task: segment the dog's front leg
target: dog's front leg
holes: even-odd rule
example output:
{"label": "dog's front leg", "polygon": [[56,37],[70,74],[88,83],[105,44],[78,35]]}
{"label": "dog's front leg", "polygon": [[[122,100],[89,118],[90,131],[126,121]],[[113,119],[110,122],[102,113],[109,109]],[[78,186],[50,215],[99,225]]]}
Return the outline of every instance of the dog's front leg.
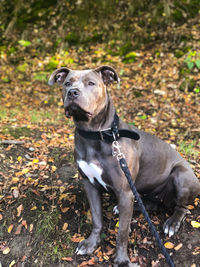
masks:
{"label": "dog's front leg", "polygon": [[116,250],[115,267],[120,266],[124,266],[129,267],[133,266],[130,262],[127,253],[127,248],[130,225],[133,211],[133,209],[134,197],[131,191],[124,191],[119,193],[118,199],[119,219],[119,227],[117,239],[117,246]]}
{"label": "dog's front leg", "polygon": [[93,228],[91,233],[89,237],[81,242],[80,242],[76,251],[77,254],[80,255],[91,254],[96,248],[100,241],[100,233],[102,229],[102,214],[101,199],[100,192],[92,185],[88,179],[84,179],[84,183],[85,191],[86,191],[89,202],[92,215]]}

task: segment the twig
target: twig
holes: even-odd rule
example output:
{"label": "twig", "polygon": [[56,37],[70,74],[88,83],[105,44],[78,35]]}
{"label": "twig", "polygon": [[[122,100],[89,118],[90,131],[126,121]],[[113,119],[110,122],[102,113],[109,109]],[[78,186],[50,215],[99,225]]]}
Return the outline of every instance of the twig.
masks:
{"label": "twig", "polygon": [[20,145],[26,143],[24,141],[10,140],[2,140],[1,142],[0,140],[0,144],[5,144],[12,145],[12,144],[16,145]]}

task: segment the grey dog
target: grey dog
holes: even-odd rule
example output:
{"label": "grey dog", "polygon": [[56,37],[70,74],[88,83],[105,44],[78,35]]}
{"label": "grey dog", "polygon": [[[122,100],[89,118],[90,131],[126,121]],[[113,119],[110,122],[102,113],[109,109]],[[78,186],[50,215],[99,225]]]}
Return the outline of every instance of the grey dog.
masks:
{"label": "grey dog", "polygon": [[[115,261],[115,266],[133,266],[130,262],[127,253],[127,247],[129,231],[133,211],[134,199],[133,194],[116,158],[112,154],[112,136],[110,136],[110,141],[106,138],[106,134],[111,130],[113,123],[117,115],[110,96],[107,90],[107,86],[114,81],[118,82],[119,78],[115,70],[109,66],[102,66],[98,68],[89,70],[74,70],[64,67],[58,69],[53,72],[49,80],[49,85],[57,83],[63,86],[63,99],[65,112],[66,116],[72,116],[76,127],[75,134],[75,158],[79,172],[82,177],[92,213],[93,228],[89,237],[79,243],[76,253],[81,255],[93,253],[100,241],[100,234],[102,227],[101,190],[113,191],[117,197],[119,214],[119,229],[117,239],[117,245]],[[200,183],[187,162],[182,158],[178,152],[168,144],[156,137],[127,124],[119,119],[117,126],[119,130],[124,129],[135,133],[136,138],[118,137],[118,142],[125,157],[137,190],[142,195],[153,197],[160,201],[167,207],[173,211],[172,216],[167,219],[163,227],[164,233],[171,236],[179,230],[181,223],[188,211],[187,206],[200,192]]]}

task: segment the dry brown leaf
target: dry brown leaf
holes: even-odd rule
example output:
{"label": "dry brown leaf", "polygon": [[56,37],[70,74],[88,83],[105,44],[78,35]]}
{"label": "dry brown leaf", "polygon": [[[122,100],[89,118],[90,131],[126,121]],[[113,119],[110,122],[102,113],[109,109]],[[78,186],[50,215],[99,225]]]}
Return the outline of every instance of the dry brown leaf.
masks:
{"label": "dry brown leaf", "polygon": [[33,228],[33,224],[30,224],[29,231],[32,232]]}
{"label": "dry brown leaf", "polygon": [[177,252],[181,247],[182,249],[183,244],[181,243],[179,244],[175,247],[174,248]]}
{"label": "dry brown leaf", "polygon": [[62,213],[66,213],[69,209],[69,207],[65,207],[61,208]]}
{"label": "dry brown leaf", "polygon": [[22,224],[27,230],[28,225],[27,227],[27,223],[26,220],[22,220]]}
{"label": "dry brown leaf", "polygon": [[7,247],[3,250],[3,254],[6,255],[10,252],[10,248],[8,247]]}
{"label": "dry brown leaf", "polygon": [[63,232],[64,230],[65,232],[68,227],[68,223],[64,223],[62,228]]}
{"label": "dry brown leaf", "polygon": [[23,204],[21,204],[21,205],[17,207],[17,217],[20,217],[21,213],[22,212],[24,208],[23,209]]}
{"label": "dry brown leaf", "polygon": [[19,224],[16,230],[15,235],[19,235],[21,233],[22,225],[21,223],[20,226]]}
{"label": "dry brown leaf", "polygon": [[71,261],[69,262],[73,261],[72,257],[63,257],[62,260],[65,261]]}

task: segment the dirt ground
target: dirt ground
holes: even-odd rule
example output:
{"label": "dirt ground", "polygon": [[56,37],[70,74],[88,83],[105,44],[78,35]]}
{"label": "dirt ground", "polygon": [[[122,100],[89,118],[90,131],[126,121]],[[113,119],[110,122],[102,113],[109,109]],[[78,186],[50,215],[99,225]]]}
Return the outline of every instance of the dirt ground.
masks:
{"label": "dirt ground", "polygon": [[[60,186],[66,186],[62,190],[68,194],[67,199],[62,204],[56,200],[53,204],[53,200],[56,191],[61,189],[52,189],[52,185],[47,182],[53,191],[49,193],[47,187],[46,190],[35,189],[34,184],[23,184],[19,191],[24,191],[17,199],[8,194],[3,201],[1,199],[1,215],[1,231],[0,235],[1,239],[0,246],[1,251],[4,251],[7,246],[10,250],[8,254],[0,254],[0,261],[2,266],[97,266],[111,266],[114,257],[115,245],[117,216],[113,214],[112,210],[116,202],[115,197],[105,194],[103,199],[104,215],[104,226],[101,245],[91,257],[75,256],[74,251],[80,238],[87,236],[91,228],[90,214],[88,210],[88,205],[84,191],[80,181],[76,178],[76,171],[73,164],[72,165],[65,161],[61,162],[57,162],[57,175],[53,175],[51,182],[59,181]],[[161,208],[158,211],[150,212],[150,216],[158,232],[164,243],[171,242],[173,247],[168,250],[177,267],[200,266],[200,232],[198,228],[193,228],[190,221],[199,221],[200,207],[199,199],[196,199],[195,208],[190,207],[191,214],[188,215],[178,234],[172,238],[165,237],[162,230],[162,226],[167,216],[166,212]],[[133,216],[129,241],[129,254],[132,262],[140,264],[136,266],[167,266],[157,245],[148,228],[148,226],[140,212],[136,211]],[[28,153],[31,157],[30,149],[19,146],[14,146],[9,150],[6,144],[1,147],[1,153],[7,158],[12,157],[14,162],[19,154],[25,157]],[[1,160],[1,176],[10,166],[3,165]],[[13,228],[10,232],[8,229],[11,224]],[[62,155],[63,151],[59,150],[58,154]],[[63,227],[67,222],[67,230]],[[18,208],[23,205],[22,211]],[[34,225],[32,230],[30,225]],[[52,201],[51,206],[49,201]]]}

